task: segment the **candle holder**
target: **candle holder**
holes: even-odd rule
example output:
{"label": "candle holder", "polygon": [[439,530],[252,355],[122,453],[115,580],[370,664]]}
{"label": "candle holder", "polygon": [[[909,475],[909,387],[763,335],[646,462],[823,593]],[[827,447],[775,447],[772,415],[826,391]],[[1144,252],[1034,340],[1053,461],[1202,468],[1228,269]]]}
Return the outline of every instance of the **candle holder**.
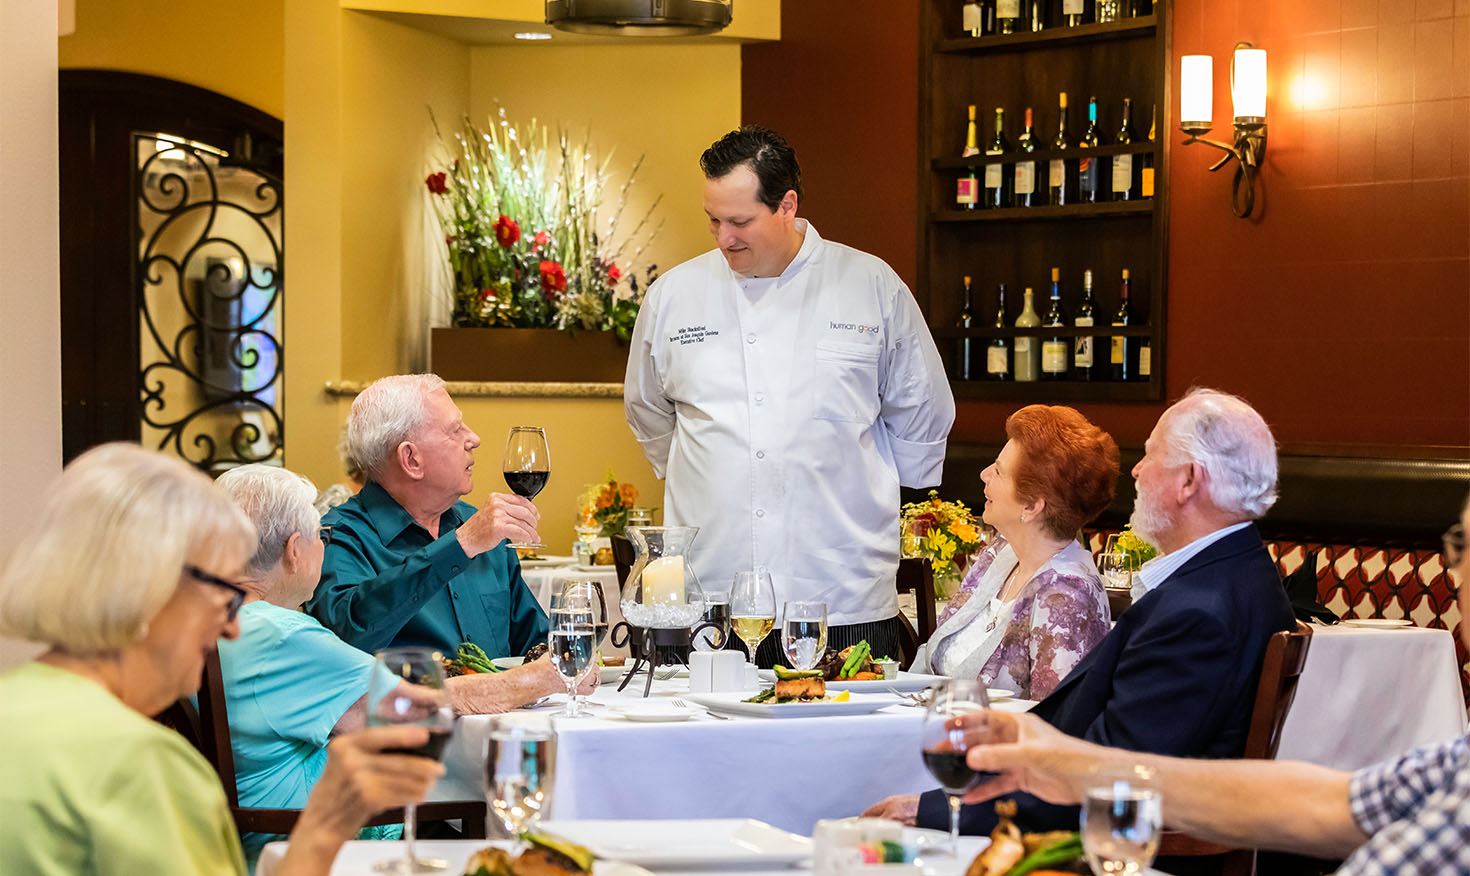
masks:
{"label": "candle holder", "polygon": [[690,547],[699,530],[696,526],[630,526],[625,530],[637,554],[624,584],[620,604],[625,620],[610,632],[614,647],[628,646],[635,659],[634,668],[624,677],[620,692],[638,672],[646,670],[645,696],[649,695],[655,669],[661,664],[669,665],[665,655],[672,655],[674,662],[683,662],[694,631],[704,628],[705,599],[696,575],[687,560]]}
{"label": "candle holder", "polygon": [[718,629],[717,625],[704,621],[691,629],[675,628],[640,628],[624,620],[615,625],[609,635],[611,643],[616,647],[628,646],[635,661],[631,669],[624,677],[617,690],[623,691],[635,676],[646,671],[644,698],[651,694],[651,685],[657,669],[663,666],[689,665],[683,655],[687,653],[695,635],[707,628]]}

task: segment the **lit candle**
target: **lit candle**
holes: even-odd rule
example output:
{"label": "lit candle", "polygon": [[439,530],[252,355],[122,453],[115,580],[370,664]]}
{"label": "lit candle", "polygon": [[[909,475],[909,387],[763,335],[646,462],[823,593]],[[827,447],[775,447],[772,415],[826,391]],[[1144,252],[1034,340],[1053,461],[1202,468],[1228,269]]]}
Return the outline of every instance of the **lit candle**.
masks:
{"label": "lit candle", "polygon": [[684,556],[659,557],[647,564],[642,573],[643,603],[647,605],[666,604],[677,605],[685,603],[684,564]]}

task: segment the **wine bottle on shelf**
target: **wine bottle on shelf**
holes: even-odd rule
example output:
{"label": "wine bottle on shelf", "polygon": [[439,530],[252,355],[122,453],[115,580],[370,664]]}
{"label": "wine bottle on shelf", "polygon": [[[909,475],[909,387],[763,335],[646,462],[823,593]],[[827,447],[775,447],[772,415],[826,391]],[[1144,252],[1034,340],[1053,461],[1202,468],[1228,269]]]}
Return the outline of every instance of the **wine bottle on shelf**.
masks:
{"label": "wine bottle on shelf", "polygon": [[[1112,156],[1111,185],[1112,200],[1123,201],[1139,198],[1139,184],[1135,174],[1135,155],[1125,153]],[[1122,123],[1115,142],[1121,145],[1133,143],[1133,133],[1131,125],[1131,99],[1124,97]]]}
{"label": "wine bottle on shelf", "polygon": [[[989,208],[1003,208],[1011,206],[1013,182],[1011,169],[1002,163],[993,163],[985,165],[984,176],[984,205]],[[1004,134],[1004,109],[998,106],[995,110],[995,134],[986,149],[986,156],[999,155],[1010,151],[1010,145]]]}
{"label": "wine bottle on shelf", "polygon": [[1086,22],[1086,0],[1063,0],[1062,10],[1066,25],[1073,28]]}
{"label": "wine bottle on shelf", "polygon": [[[1078,200],[1084,204],[1106,200],[1106,195],[1103,189],[1103,166],[1105,159],[1097,157],[1083,157],[1078,160]],[[1089,124],[1079,144],[1080,148],[1096,148],[1102,144],[1097,122],[1097,102],[1095,96],[1089,100],[1088,116]]]}
{"label": "wine bottle on shelf", "polygon": [[[1041,340],[1041,375],[1043,380],[1064,380],[1067,376],[1069,365],[1069,345],[1065,337],[1053,336]],[[1045,327],[1065,328],[1066,324],[1061,303],[1060,269],[1054,266],[1051,270],[1050,305],[1043,323]]]}
{"label": "wine bottle on shelf", "polygon": [[1140,17],[1153,14],[1153,5],[1152,0],[1129,0],[1129,10],[1128,14],[1133,17]]}
{"label": "wine bottle on shelf", "polygon": [[[1137,379],[1138,355],[1138,338],[1114,334],[1111,338],[1110,355],[1110,376],[1113,381],[1131,381]],[[1125,268],[1122,272],[1120,291],[1120,305],[1112,320],[1113,327],[1127,327],[1134,324],[1129,301],[1130,291],[1130,277],[1129,270]]]}
{"label": "wine bottle on shelf", "polygon": [[[1080,335],[1074,340],[1073,351],[1073,378],[1080,381],[1090,381],[1094,379],[1094,337],[1090,335]],[[1073,326],[1081,328],[1093,326],[1095,305],[1093,293],[1093,272],[1089,269],[1083,272],[1083,297],[1074,317]]]}
{"label": "wine bottle on shelf", "polygon": [[[1039,338],[1033,336],[1018,334],[1014,341],[1014,379],[1018,382],[1034,382],[1039,378],[1040,364],[1040,351]],[[1041,322],[1034,307],[1034,293],[1032,288],[1026,287],[1024,291],[1023,308],[1014,325],[1020,329],[1034,328],[1039,327]]]}
{"label": "wine bottle on shelf", "polygon": [[[957,180],[956,204],[960,209],[973,210],[979,206],[979,180],[975,169],[972,165]],[[978,154],[975,114],[976,110],[975,105],[969,105],[965,147],[962,152],[962,157],[970,157]]]}
{"label": "wine bottle on shelf", "polygon": [[1152,356],[1151,339],[1147,337],[1140,339],[1138,377],[1139,381],[1147,381],[1151,379],[1151,360]]}
{"label": "wine bottle on shelf", "polygon": [[1032,32],[1040,32],[1046,28],[1046,13],[1050,0],[1025,0],[1024,19],[1026,28]]}
{"label": "wine bottle on shelf", "polygon": [[[974,340],[968,334],[958,339],[955,367],[953,372],[956,380],[972,380],[976,376],[972,373],[973,361],[972,349]],[[973,326],[971,276],[963,276],[963,305],[955,327],[964,330],[970,330]]]}
{"label": "wine bottle on shelf", "polygon": [[996,0],[996,15],[999,34],[1010,34],[1016,31],[1020,15],[1021,0]]}
{"label": "wine bottle on shelf", "polygon": [[[988,344],[986,363],[987,377],[992,380],[1003,381],[1011,379],[1011,344],[1004,334],[999,334]],[[994,326],[1000,333],[1007,329],[1005,297],[1007,288],[1002,282],[998,287],[998,294]]]}
{"label": "wine bottle on shelf", "polygon": [[968,0],[962,6],[962,29],[968,36],[979,37],[983,35],[983,20],[981,4],[974,0]]}
{"label": "wine bottle on shelf", "polygon": [[[1043,202],[1036,190],[1036,161],[1019,161],[1014,165],[1013,184],[1014,190],[1013,205],[1019,207],[1039,206]],[[1037,147],[1032,122],[1032,108],[1026,107],[1024,117],[1025,127],[1017,142],[1017,151],[1024,153],[1034,153]]]}
{"label": "wine bottle on shelf", "polygon": [[1156,135],[1156,104],[1151,113],[1151,123],[1148,135],[1149,150],[1143,154],[1140,178],[1140,193],[1142,198],[1147,199],[1153,198],[1155,185],[1154,146]]}
{"label": "wine bottle on shelf", "polygon": [[1121,0],[1096,0],[1096,19],[1097,23],[1108,23],[1117,21],[1120,17],[1121,13]]}
{"label": "wine bottle on shelf", "polygon": [[[1053,205],[1073,204],[1076,200],[1076,180],[1074,159],[1055,158],[1049,161],[1048,174],[1048,202]],[[1067,92],[1059,92],[1059,117],[1058,130],[1051,147],[1055,150],[1063,150],[1071,148],[1071,142],[1067,132]]]}

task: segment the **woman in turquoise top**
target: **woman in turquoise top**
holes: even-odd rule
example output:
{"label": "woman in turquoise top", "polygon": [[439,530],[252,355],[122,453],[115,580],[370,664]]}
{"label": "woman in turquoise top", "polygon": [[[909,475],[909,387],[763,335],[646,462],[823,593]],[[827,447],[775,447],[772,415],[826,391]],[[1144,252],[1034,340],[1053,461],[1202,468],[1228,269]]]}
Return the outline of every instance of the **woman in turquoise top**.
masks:
{"label": "woman in turquoise top", "polygon": [[[92,449],[69,465],[41,504],[33,529],[14,552],[0,577],[0,634],[46,644],[42,657],[0,676],[0,834],[0,873],[10,874],[239,874],[245,870],[241,849],[221,787],[207,762],[179,736],[147,718],[197,689],[205,658],[218,638],[238,635],[236,617],[245,593],[232,581],[257,544],[251,524],[205,476],[181,461],[122,443]],[[282,873],[327,874],[336,851],[374,812],[422,799],[443,768],[429,759],[380,752],[427,742],[424,728],[399,727],[368,730],[338,739],[292,836]]]}

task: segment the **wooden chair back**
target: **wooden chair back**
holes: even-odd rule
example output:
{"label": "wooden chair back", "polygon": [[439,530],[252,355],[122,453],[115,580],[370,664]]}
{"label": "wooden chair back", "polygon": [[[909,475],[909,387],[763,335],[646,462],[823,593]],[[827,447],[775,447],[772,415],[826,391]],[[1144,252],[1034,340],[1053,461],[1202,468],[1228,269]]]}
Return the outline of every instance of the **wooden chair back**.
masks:
{"label": "wooden chair back", "polygon": [[936,629],[936,603],[931,562],[921,558],[901,558],[896,578],[896,589],[899,594],[912,592],[915,596],[918,622],[917,629],[905,614],[899,614],[903,629],[901,636],[904,653],[901,657],[901,664],[906,670],[910,667],[920,645],[928,641]]}
{"label": "wooden chair back", "polygon": [[[1304,668],[1312,634],[1311,626],[1297,620],[1295,630],[1278,632],[1270,638],[1264,656],[1243,757],[1247,759],[1274,759],[1279,748],[1282,729]],[[1211,855],[1222,856],[1222,876],[1253,876],[1256,868],[1256,850],[1236,848],[1198,839],[1177,831],[1165,831],[1159,849],[1159,856],[1188,857]]]}
{"label": "wooden chair back", "polygon": [[[189,739],[218,773],[238,831],[289,835],[299,818],[301,810],[240,807],[221,666],[217,651],[212,651],[206,660],[194,723],[198,730],[196,738]],[[417,818],[421,821],[461,820],[465,838],[482,839],[486,836],[486,805],[483,800],[424,803],[417,806]],[[405,810],[396,808],[379,813],[364,825],[372,826],[403,823]],[[180,700],[175,706],[179,713],[187,716],[196,711],[188,700]]]}

